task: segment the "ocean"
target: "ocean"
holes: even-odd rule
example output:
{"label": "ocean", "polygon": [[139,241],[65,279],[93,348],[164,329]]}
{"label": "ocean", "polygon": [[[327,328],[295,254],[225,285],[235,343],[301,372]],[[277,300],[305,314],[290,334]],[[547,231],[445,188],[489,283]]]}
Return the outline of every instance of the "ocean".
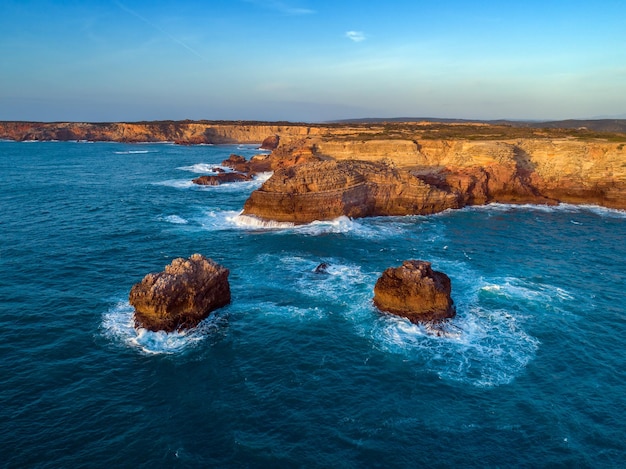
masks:
{"label": "ocean", "polygon": [[[626,212],[591,206],[530,206],[488,205],[424,216],[334,220],[301,226],[257,223],[238,216],[249,193],[270,176],[261,174],[255,181],[212,187],[195,187],[190,179],[208,172],[233,152],[248,157],[260,153],[254,145],[208,146],[67,142],[0,142],[0,450],[4,468],[112,467],[618,467],[626,460]],[[170,334],[134,330],[128,296],[130,286],[174,260],[200,252],[230,269],[232,304],[214,313],[195,330]],[[407,259],[427,260],[450,277],[458,314],[440,337],[427,328],[379,312],[372,306],[373,286],[383,270]],[[313,272],[322,261],[330,264],[327,275]]]}

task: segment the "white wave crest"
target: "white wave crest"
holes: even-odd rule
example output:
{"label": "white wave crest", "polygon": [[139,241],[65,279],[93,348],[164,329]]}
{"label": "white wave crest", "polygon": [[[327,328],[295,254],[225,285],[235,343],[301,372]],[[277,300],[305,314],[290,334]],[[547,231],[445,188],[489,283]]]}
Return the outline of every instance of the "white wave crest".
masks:
{"label": "white wave crest", "polygon": [[178,354],[186,351],[198,345],[219,330],[219,319],[211,316],[203,321],[195,328],[186,331],[167,333],[162,331],[154,332],[141,328],[135,330],[133,316],[134,310],[128,302],[119,302],[107,312],[103,316],[101,327],[105,336],[114,341],[136,349],[146,354]]}
{"label": "white wave crest", "polygon": [[292,222],[282,222],[270,220],[264,220],[254,216],[241,214],[229,220],[234,226],[243,229],[278,231],[283,230],[289,233],[296,233],[309,236],[316,236],[328,234],[340,234],[365,239],[389,239],[402,236],[419,236],[420,242],[433,242],[443,238],[441,227],[421,226],[424,220],[416,217],[380,217],[356,219],[352,219],[346,216],[341,216],[332,220],[320,221],[315,221],[305,224],[296,224]]}
{"label": "white wave crest", "polygon": [[479,205],[466,207],[462,209],[467,211],[508,212],[518,210],[551,213],[581,213],[590,212],[602,217],[619,218],[626,218],[626,210],[615,209],[604,207],[597,205],[584,204],[578,205],[563,203],[555,205],[531,204],[515,204],[491,203],[487,205]]}
{"label": "white wave crest", "polygon": [[447,323],[439,326],[411,324],[408,320],[386,315],[381,318],[379,327],[374,330],[373,336],[381,349],[391,352],[406,355],[419,362],[442,378],[454,381],[466,382],[479,387],[491,387],[509,383],[519,375],[534,357],[539,346],[539,341],[526,332],[513,315],[503,310],[490,310],[474,307],[466,314],[460,315]]}
{"label": "white wave crest", "polygon": [[269,220],[263,220],[254,216],[244,215],[243,216],[240,211],[237,215],[228,219],[232,223],[239,228],[260,230],[263,229],[273,230],[280,229],[293,228],[296,224],[289,222],[280,222]]}
{"label": "white wave crest", "polygon": [[177,215],[170,215],[165,217],[164,216],[163,220],[169,223],[176,224],[189,224],[188,220],[185,219]]}
{"label": "white wave crest", "polygon": [[152,183],[155,185],[159,185],[179,189],[188,189],[192,188],[199,187],[190,180],[184,180],[177,179],[173,180],[169,180]]}
{"label": "white wave crest", "polygon": [[126,151],[115,151],[114,153],[119,155],[138,154],[156,153],[158,151],[142,150],[130,150]]}
{"label": "white wave crest", "polygon": [[179,170],[184,171],[201,174],[213,174],[217,172],[213,170],[216,168],[222,169],[226,172],[232,172],[232,168],[225,167],[218,164],[204,163],[198,163],[193,165],[178,167],[175,169]]}
{"label": "white wave crest", "polygon": [[373,230],[345,216],[342,216],[332,220],[324,221],[316,221],[306,224],[296,224],[292,222],[282,222],[270,220],[264,220],[254,216],[240,214],[231,220],[234,225],[243,229],[266,230],[288,230],[292,232],[313,236],[332,233],[351,233],[365,237],[369,237],[373,234]]}
{"label": "white wave crest", "polygon": [[556,299],[560,301],[570,301],[574,300],[574,296],[564,289],[550,285],[542,285],[516,278],[508,277],[492,283],[488,283],[479,288],[479,293],[486,293],[492,295],[498,295],[510,300],[522,300],[549,303]]}

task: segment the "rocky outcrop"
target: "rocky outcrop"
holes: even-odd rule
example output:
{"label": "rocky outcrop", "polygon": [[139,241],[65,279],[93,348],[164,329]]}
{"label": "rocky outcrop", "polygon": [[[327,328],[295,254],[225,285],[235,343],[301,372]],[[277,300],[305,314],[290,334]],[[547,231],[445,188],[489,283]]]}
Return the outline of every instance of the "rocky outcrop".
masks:
{"label": "rocky outcrop", "polygon": [[252,175],[235,172],[223,172],[213,175],[207,175],[201,176],[192,180],[193,183],[198,185],[213,186],[224,184],[224,183],[241,182],[249,181],[253,179]]}
{"label": "rocky outcrop", "polygon": [[376,307],[380,310],[404,317],[415,323],[431,321],[441,321],[456,316],[456,310],[451,295],[451,283],[449,278],[446,274],[432,270],[430,262],[415,260],[407,260],[399,267],[386,269],[375,284],[373,301]]}
{"label": "rocky outcrop", "polygon": [[281,138],[277,135],[266,137],[263,141],[260,148],[266,150],[273,150],[277,148],[279,144]]}
{"label": "rocky outcrop", "polygon": [[222,165],[233,170],[232,172],[228,172],[221,168],[217,167],[212,170],[215,174],[201,176],[192,180],[193,183],[200,185],[208,185],[212,186],[235,182],[243,182],[252,180],[256,174],[263,172],[271,171],[271,161],[269,155],[259,155],[253,156],[250,160],[246,160],[242,155],[231,154],[228,159],[222,161]]}
{"label": "rocky outcrop", "polygon": [[228,159],[224,160],[221,165],[232,169],[235,171],[252,175],[262,172],[272,171],[272,162],[269,155],[256,155],[247,160],[242,156],[234,154],[231,154]]}
{"label": "rocky outcrop", "polygon": [[145,276],[143,280],[132,287],[129,296],[129,302],[135,309],[134,319],[136,327],[150,330],[171,332],[195,327],[213,311],[230,303],[231,297],[228,280],[229,270],[199,254],[194,254],[189,259],[177,258],[160,273],[151,273]]}
{"label": "rocky outcrop", "polygon": [[449,208],[459,208],[458,198],[454,193],[447,192],[425,182],[406,171],[397,169],[387,164],[361,161],[317,161],[277,170],[274,175],[249,197],[244,206],[243,215],[255,216],[261,219],[284,222],[307,223],[316,220],[328,220],[343,216],[357,218],[369,216],[391,215],[426,214],[436,213]]}

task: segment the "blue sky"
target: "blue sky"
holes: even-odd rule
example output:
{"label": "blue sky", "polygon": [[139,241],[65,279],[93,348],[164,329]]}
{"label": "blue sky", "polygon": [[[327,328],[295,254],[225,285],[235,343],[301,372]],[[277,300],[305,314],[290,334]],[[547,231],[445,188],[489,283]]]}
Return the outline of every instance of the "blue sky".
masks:
{"label": "blue sky", "polygon": [[0,0],[0,120],[126,121],[168,119],[202,119],[320,121],[345,118],[415,116],[492,119],[552,119],[626,116],[626,1],[528,1],[524,2],[480,1],[389,1],[384,2],[307,0]]}

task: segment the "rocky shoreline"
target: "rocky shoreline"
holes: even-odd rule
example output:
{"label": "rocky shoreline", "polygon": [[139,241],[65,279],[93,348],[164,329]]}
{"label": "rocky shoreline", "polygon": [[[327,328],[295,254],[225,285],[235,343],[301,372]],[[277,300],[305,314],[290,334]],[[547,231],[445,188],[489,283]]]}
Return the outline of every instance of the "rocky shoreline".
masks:
{"label": "rocky shoreline", "polygon": [[48,123],[0,122],[0,138],[15,140],[83,140],[129,142],[158,142],[169,141],[184,144],[263,143],[262,147],[272,151],[271,156],[261,155],[248,161],[237,156],[224,163],[241,175],[221,174],[200,178],[195,183],[212,185],[246,179],[259,172],[273,171],[274,175],[252,194],[244,207],[244,214],[266,220],[301,223],[347,216],[430,214],[447,209],[495,202],[526,204],[556,204],[560,203],[593,204],[616,209],[626,209],[626,134],[590,131],[586,129],[543,129],[474,123],[440,123],[434,122],[347,124],[313,124],[168,121],[140,123]]}

